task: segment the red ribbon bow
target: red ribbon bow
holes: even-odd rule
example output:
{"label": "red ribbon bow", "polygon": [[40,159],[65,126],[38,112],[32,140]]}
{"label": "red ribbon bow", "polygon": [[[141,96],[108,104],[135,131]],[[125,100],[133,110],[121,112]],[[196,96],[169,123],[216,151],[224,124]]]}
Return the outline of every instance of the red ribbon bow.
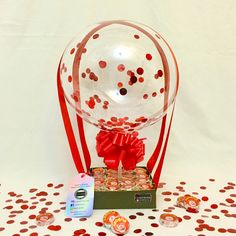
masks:
{"label": "red ribbon bow", "polygon": [[96,139],[97,141],[96,149],[99,157],[104,157],[104,162],[107,167],[111,169],[117,169],[121,160],[123,167],[127,170],[131,170],[135,168],[137,163],[141,162],[144,158],[145,150],[145,146],[143,142],[144,139],[138,139],[135,135],[118,133],[110,131],[100,131],[97,135]]}

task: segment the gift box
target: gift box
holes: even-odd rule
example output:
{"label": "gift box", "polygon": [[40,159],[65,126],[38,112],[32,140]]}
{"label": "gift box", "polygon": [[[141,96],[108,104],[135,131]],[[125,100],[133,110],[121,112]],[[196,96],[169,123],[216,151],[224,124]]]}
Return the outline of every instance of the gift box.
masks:
{"label": "gift box", "polygon": [[[164,160],[168,142],[174,110],[175,103],[179,82],[178,68],[175,56],[167,41],[156,31],[149,27],[138,23],[122,20],[115,20],[102,22],[88,27],[82,31],[69,43],[62,56],[58,67],[57,78],[57,84],[60,107],[65,128],[73,159],[78,172],[91,173],[94,158],[101,161],[101,166],[105,166],[107,171],[112,170],[122,173],[122,171],[135,171],[139,162],[144,164],[152,186],[158,186],[160,176]],[[95,190],[95,208],[154,208],[156,201],[155,195],[156,187],[149,189],[116,190],[107,188],[103,191]],[[145,144],[147,137],[139,137],[139,130],[152,125],[159,121],[158,137],[153,153],[149,156],[145,156]],[[88,140],[96,146],[97,156],[92,157],[86,141],[86,132],[84,126],[84,121],[96,126],[100,131]]]}
{"label": "gift box", "polygon": [[156,208],[156,187],[153,181],[151,176],[146,167],[138,167],[131,171],[121,170],[121,173],[112,169],[102,168],[91,168],[90,174],[95,177],[95,192],[94,209],[130,209],[137,208],[135,209],[148,208]]}

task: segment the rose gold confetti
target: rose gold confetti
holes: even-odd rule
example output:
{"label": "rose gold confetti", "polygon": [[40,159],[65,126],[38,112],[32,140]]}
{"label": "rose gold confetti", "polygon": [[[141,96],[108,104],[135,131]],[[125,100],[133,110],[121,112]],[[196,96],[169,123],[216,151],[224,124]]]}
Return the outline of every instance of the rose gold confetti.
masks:
{"label": "rose gold confetti", "polygon": [[12,220],[9,220],[5,223],[10,224],[12,224],[16,221]]}
{"label": "rose gold confetti", "polygon": [[146,59],[148,60],[152,60],[152,55],[148,53],[147,55],[146,53]]}
{"label": "rose gold confetti", "polygon": [[209,212],[213,211],[212,210],[207,208],[208,209],[204,209],[204,211]]}
{"label": "rose gold confetti", "polygon": [[27,221],[21,221],[20,224],[24,225],[28,223]]}
{"label": "rose gold confetti", "polygon": [[32,225],[28,227],[31,229],[34,229],[38,227],[36,225]]}
{"label": "rose gold confetti", "polygon": [[162,192],[162,195],[171,195],[173,193],[169,191],[164,191],[166,192]]}
{"label": "rose gold confetti", "polygon": [[136,68],[138,69],[136,70],[139,75],[142,75],[144,72],[143,68],[139,67],[140,68]]}
{"label": "rose gold confetti", "polygon": [[234,200],[230,198],[228,198],[224,200],[228,203],[234,203]]}
{"label": "rose gold confetti", "polygon": [[164,201],[168,201],[167,202],[171,201],[171,198],[164,198]]}
{"label": "rose gold confetti", "polygon": [[49,194],[47,192],[43,191],[40,192],[35,195],[38,196],[47,196]]}
{"label": "rose gold confetti", "polygon": [[99,67],[103,69],[104,68],[108,65],[107,64],[105,61],[99,61]]}
{"label": "rose gold confetti", "polygon": [[201,219],[197,219],[196,222],[200,224],[203,224],[205,221]]}
{"label": "rose gold confetti", "polygon": [[202,199],[202,201],[208,201],[209,200],[207,196],[203,196]]}
{"label": "rose gold confetti", "polygon": [[21,205],[21,209],[25,210],[29,208],[29,206],[27,205]]}
{"label": "rose gold confetti", "polygon": [[24,233],[28,231],[28,229],[26,228],[23,229],[22,230],[21,228],[20,233]]}
{"label": "rose gold confetti", "polygon": [[152,94],[152,97],[156,97],[157,95],[156,91],[155,93],[154,91]]}
{"label": "rose gold confetti", "polygon": [[72,76],[70,74],[68,77],[68,82],[72,82]]}
{"label": "rose gold confetti", "polygon": [[46,202],[45,205],[48,205],[46,206],[51,205],[52,205],[52,202],[50,201]]}
{"label": "rose gold confetti", "polygon": [[117,70],[120,72],[122,72],[126,69],[125,68],[124,64],[120,64],[117,66]]}
{"label": "rose gold confetti", "polygon": [[72,48],[70,52],[71,56],[75,51],[75,48]]}
{"label": "rose gold confetti", "polygon": [[9,210],[13,208],[13,206],[7,206],[2,209],[8,209]]}
{"label": "rose gold confetti", "polygon": [[170,209],[164,209],[163,212],[168,212],[169,213],[173,211]]}
{"label": "rose gold confetti", "polygon": [[27,218],[31,219],[31,220],[36,218],[36,215],[31,215]]}
{"label": "rose gold confetti", "polygon": [[218,232],[223,233],[227,232],[227,230],[223,228],[219,228],[218,231]]}
{"label": "rose gold confetti", "polygon": [[162,70],[158,70],[157,73],[158,77],[162,77],[163,75],[163,71]]}
{"label": "rose gold confetti", "polygon": [[123,87],[123,83],[121,82],[120,82],[116,85],[120,88]]}
{"label": "rose gold confetti", "polygon": [[230,190],[235,188],[232,186],[227,186],[223,188],[226,190]]}
{"label": "rose gold confetti", "polygon": [[93,39],[97,39],[99,36],[99,34],[94,34],[93,37]]}
{"label": "rose gold confetti", "polygon": [[182,217],[186,220],[190,220],[192,218],[190,216],[186,215],[185,215]]}
{"label": "rose gold confetti", "polygon": [[161,88],[160,91],[160,93],[163,93],[164,92],[164,88]]}
{"label": "rose gold confetti", "polygon": [[14,214],[11,215],[9,215],[9,218],[13,218],[17,216]]}
{"label": "rose gold confetti", "polygon": [[84,229],[81,229],[74,231],[74,235],[77,235],[75,236],[80,235],[87,233],[86,232],[86,230]]}
{"label": "rose gold confetti", "polygon": [[49,228],[48,229],[52,231],[57,231],[61,230],[61,226],[59,225],[51,225],[47,227]]}
{"label": "rose gold confetti", "polygon": [[57,210],[52,211],[55,213],[59,213],[61,211],[59,209]]}
{"label": "rose gold confetti", "polygon": [[92,71],[88,68],[86,70],[87,75],[88,74]]}

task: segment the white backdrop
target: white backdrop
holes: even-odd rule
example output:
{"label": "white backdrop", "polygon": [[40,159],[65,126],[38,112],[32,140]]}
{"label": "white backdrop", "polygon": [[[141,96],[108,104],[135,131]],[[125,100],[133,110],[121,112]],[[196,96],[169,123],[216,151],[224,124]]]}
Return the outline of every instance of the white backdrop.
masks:
{"label": "white backdrop", "polygon": [[[44,0],[0,0],[0,162],[0,182],[14,188],[18,188],[52,181],[63,182],[67,183],[76,172],[71,156],[65,133],[58,102],[56,84],[56,73],[59,60],[66,45],[73,36],[87,25],[98,21],[114,19],[126,19],[142,22],[152,27],[162,34],[174,50],[179,64],[180,74],[180,86],[169,144],[161,179],[170,182],[187,178],[193,184],[212,177],[218,179],[236,181],[235,167],[236,163],[236,111],[235,107],[236,101],[235,89],[236,85],[236,0],[210,0],[206,1],[184,0],[173,1],[169,0],[121,0],[117,1],[111,0],[62,1]],[[148,136],[151,142],[147,146],[147,156],[151,153],[156,131],[152,127],[147,129],[141,134]],[[96,132],[95,128],[87,126],[88,132]],[[101,159],[94,158],[99,163]]]}

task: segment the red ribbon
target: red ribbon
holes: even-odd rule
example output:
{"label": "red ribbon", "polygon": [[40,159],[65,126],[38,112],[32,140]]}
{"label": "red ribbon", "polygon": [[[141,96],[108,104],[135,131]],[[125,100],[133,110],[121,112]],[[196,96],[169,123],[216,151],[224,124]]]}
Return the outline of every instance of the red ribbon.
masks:
{"label": "red ribbon", "polygon": [[135,168],[137,163],[141,162],[144,158],[145,150],[145,146],[142,139],[138,139],[135,135],[118,133],[110,131],[100,131],[97,135],[96,139],[97,141],[96,149],[99,157],[104,157],[104,162],[107,167],[111,169],[117,169],[121,160],[123,167],[127,170],[131,170]]}

